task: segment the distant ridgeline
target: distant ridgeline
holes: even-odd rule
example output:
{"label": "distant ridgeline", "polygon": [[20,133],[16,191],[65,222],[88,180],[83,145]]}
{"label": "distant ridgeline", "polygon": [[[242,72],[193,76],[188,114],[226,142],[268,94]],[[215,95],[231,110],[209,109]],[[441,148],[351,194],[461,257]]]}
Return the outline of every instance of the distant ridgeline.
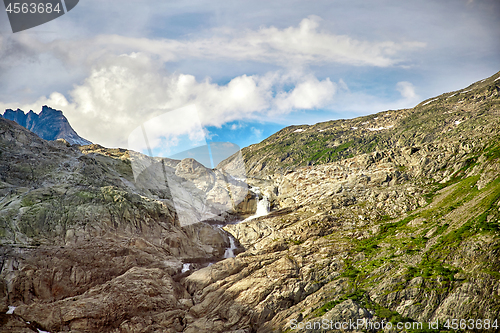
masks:
{"label": "distant ridgeline", "polygon": [[69,144],[88,145],[93,143],[79,136],[71,126],[66,118],[61,111],[53,109],[47,106],[43,106],[42,111],[38,114],[30,110],[26,115],[23,110],[18,109],[16,110],[8,109],[3,113],[3,118],[14,121],[24,127],[36,134],[42,139],[49,140],[65,139]]}

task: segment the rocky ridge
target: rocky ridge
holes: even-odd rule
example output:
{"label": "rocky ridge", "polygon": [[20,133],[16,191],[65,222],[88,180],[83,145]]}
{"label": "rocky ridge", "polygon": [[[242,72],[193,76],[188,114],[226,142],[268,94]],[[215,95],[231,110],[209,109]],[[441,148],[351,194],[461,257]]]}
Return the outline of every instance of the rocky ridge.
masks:
{"label": "rocky ridge", "polygon": [[78,135],[71,126],[66,118],[61,111],[53,109],[47,106],[43,106],[42,110],[39,114],[35,113],[31,110],[27,113],[19,109],[16,110],[8,109],[4,111],[3,118],[10,120],[12,120],[36,134],[41,138],[49,141],[53,140],[62,139],[66,140],[69,144],[88,145],[93,143]]}
{"label": "rocky ridge", "polygon": [[[17,306],[12,315],[0,315],[6,331],[33,332],[36,328],[56,332],[292,332],[292,323],[305,325],[304,332],[320,332],[306,327],[306,323],[364,319],[376,322],[423,322],[452,319],[493,319],[500,317],[500,134],[499,74],[475,84],[452,104],[453,93],[420,104],[416,109],[386,112],[397,121],[391,129],[334,132],[340,137],[354,142],[349,154],[328,162],[299,166],[309,153],[307,148],[293,156],[292,166],[273,160],[279,152],[278,134],[291,141],[296,134],[306,141],[318,139],[292,127],[283,130],[261,144],[242,151],[252,176],[246,180],[268,198],[272,209],[268,215],[224,226],[242,247],[237,257],[220,260],[214,253],[221,254],[228,245],[227,235],[205,223],[180,226],[170,191],[135,185],[130,152],[96,146],[72,147],[43,141],[13,124],[0,121],[2,198],[0,205],[3,231],[1,286],[3,307]],[[200,175],[212,175],[211,170],[199,169],[195,161],[170,161],[165,165],[180,172],[189,169]],[[255,209],[255,194],[249,193],[234,213],[252,213]],[[41,208],[52,201],[49,207],[62,207],[63,214],[40,221]],[[241,161],[233,157],[220,164],[222,172],[241,167]],[[358,153],[372,133],[381,142],[370,151]],[[333,127],[366,122],[366,118],[327,123]],[[69,221],[77,238],[63,236],[64,221]],[[194,268],[182,273],[181,265],[189,258]],[[253,163],[251,152],[262,155],[263,163]],[[80,203],[81,184],[86,184],[84,201]],[[40,170],[29,165],[42,159]],[[231,221],[237,216],[228,213],[223,218]],[[36,216],[25,226],[25,216]],[[383,131],[394,130],[394,138]],[[214,261],[207,267],[203,258]],[[225,200],[218,194],[212,201]],[[205,188],[205,179],[196,185]],[[69,213],[79,206],[79,213]],[[442,325],[437,331],[448,331]],[[375,122],[380,114],[371,116]]]}
{"label": "rocky ridge", "polygon": [[[261,142],[242,149],[248,175],[262,178],[275,173],[283,173],[301,167],[333,162],[362,154],[394,148],[410,147],[438,141],[453,141],[465,138],[465,133],[478,138],[497,133],[496,122],[491,123],[487,121],[496,115],[491,113],[498,109],[498,97],[500,90],[499,72],[492,76],[458,91],[446,93],[422,102],[412,109],[390,110],[362,117],[324,122],[311,125],[289,126],[272,135]],[[223,164],[232,161],[228,159]]]}

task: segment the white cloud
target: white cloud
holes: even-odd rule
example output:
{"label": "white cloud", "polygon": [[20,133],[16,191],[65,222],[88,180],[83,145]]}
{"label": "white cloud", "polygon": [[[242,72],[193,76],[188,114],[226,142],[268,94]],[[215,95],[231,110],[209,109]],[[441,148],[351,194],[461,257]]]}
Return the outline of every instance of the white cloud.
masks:
{"label": "white cloud", "polygon": [[254,127],[251,127],[251,130],[254,136],[258,139],[260,138],[263,132],[261,129],[258,129]]}
{"label": "white cloud", "polygon": [[368,41],[358,40],[347,36],[319,30],[321,18],[313,15],[303,19],[297,27],[292,26],[284,29],[279,29],[273,26],[243,31],[226,28],[213,29],[211,37],[186,40],[137,38],[115,35],[101,35],[83,40],[57,40],[45,43],[26,35],[19,39],[28,47],[40,52],[51,52],[70,64],[91,64],[97,59],[122,53],[141,52],[154,55],[165,62],[192,58],[246,60],[275,64],[286,67],[323,63],[336,63],[359,66],[374,66],[383,67],[395,65],[403,60],[401,53],[424,47],[426,43],[418,42]]}
{"label": "white cloud", "polygon": [[310,76],[303,81],[296,85],[294,89],[290,92],[283,92],[279,93],[276,99],[277,110],[302,109],[312,109],[325,106],[330,101],[331,101],[336,90],[336,85],[328,78],[323,81],[319,81],[316,77]]}
{"label": "white cloud", "polygon": [[237,124],[232,124],[230,128],[232,130],[236,130],[240,129],[244,127],[244,124],[242,123],[235,123]]}
{"label": "white cloud", "polygon": [[[46,104],[63,111],[76,131],[82,136],[94,142],[109,146],[127,147],[128,135],[142,123],[188,105],[195,105],[201,126],[219,126],[230,121],[259,118],[264,115],[281,114],[300,109],[313,109],[321,107],[331,102],[337,86],[330,79],[320,80],[313,76],[298,72],[291,73],[271,72],[262,76],[254,75],[250,76],[242,75],[234,78],[225,85],[218,85],[207,79],[198,82],[193,75],[167,73],[162,67],[161,63],[142,53],[134,53],[127,55],[122,55],[94,67],[82,84],[74,86],[68,98],[57,92],[51,94],[48,98],[42,97],[37,102],[25,105],[18,104],[14,106],[26,110],[40,110],[42,105]],[[169,119],[165,121],[171,130],[172,136],[194,133],[190,117],[179,114],[174,118],[171,113]],[[291,91],[284,92],[284,85],[295,87]],[[155,135],[155,145],[158,144],[161,136]],[[7,108],[12,105],[0,105]],[[172,146],[176,141],[169,141]]]}
{"label": "white cloud", "polygon": [[415,91],[415,88],[413,84],[407,81],[401,81],[396,84],[396,88],[400,93],[403,98],[410,100],[415,100],[419,98]]}

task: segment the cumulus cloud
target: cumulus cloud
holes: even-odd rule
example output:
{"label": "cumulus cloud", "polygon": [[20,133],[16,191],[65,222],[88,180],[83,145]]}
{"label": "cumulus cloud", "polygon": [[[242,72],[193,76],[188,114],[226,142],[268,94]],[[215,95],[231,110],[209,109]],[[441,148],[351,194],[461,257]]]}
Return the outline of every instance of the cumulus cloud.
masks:
{"label": "cumulus cloud", "polygon": [[[118,146],[127,147],[128,135],[142,123],[188,105],[195,105],[201,126],[218,126],[231,121],[246,119],[256,119],[266,115],[287,113],[299,109],[315,109],[326,105],[332,100],[336,90],[336,84],[329,79],[319,80],[312,75],[299,72],[270,72],[264,75],[243,75],[235,77],[225,85],[216,84],[207,79],[199,81],[192,75],[167,73],[163,68],[161,63],[142,53],[133,53],[126,55],[121,55],[94,67],[82,84],[74,86],[67,97],[55,91],[48,97],[43,97],[33,104],[23,105],[21,109],[38,111],[43,103],[63,110],[77,132],[89,140],[108,146]],[[172,133],[169,144],[175,145],[175,135],[199,135],[198,126],[193,127],[188,117],[181,112],[164,121]],[[291,86],[295,88],[289,90],[284,89]]]}
{"label": "cumulus cloud", "polygon": [[[16,37],[16,49],[23,49],[23,54],[32,54],[59,59],[66,67],[61,66],[61,72],[74,68],[85,68],[86,75],[68,91],[55,92],[32,103],[9,103],[0,107],[20,107],[24,109],[38,111],[45,104],[63,110],[77,132],[84,137],[107,146],[127,146],[127,136],[142,123],[166,113],[191,105],[195,105],[201,126],[218,126],[231,121],[279,116],[297,110],[307,110],[323,108],[330,105],[337,90],[349,91],[344,81],[334,82],[327,78],[321,80],[307,71],[308,64],[336,63],[359,66],[374,66],[383,67],[398,64],[403,52],[424,46],[419,42],[365,41],[321,30],[321,19],[316,16],[308,16],[297,25],[282,29],[271,26],[242,31],[226,28],[213,29],[208,37],[179,40],[142,38],[114,35],[100,35],[84,39],[38,39],[36,35],[24,34]],[[179,73],[168,73],[165,69],[166,63],[190,58],[261,62],[281,66],[283,70],[277,70],[258,75],[237,75],[226,84],[213,83],[210,78],[201,80],[192,75]],[[176,145],[175,135],[199,133],[180,119],[170,118],[169,122],[175,123],[171,131],[177,133],[165,139],[169,145]],[[411,98],[411,89],[404,82],[398,85],[404,98]]]}

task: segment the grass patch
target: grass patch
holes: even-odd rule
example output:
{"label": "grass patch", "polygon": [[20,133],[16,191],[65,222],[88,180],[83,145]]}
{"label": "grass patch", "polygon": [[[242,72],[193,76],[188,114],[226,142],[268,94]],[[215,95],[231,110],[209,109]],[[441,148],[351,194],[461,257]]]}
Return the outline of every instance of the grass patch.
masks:
{"label": "grass patch", "polygon": [[351,299],[354,301],[358,301],[362,299],[366,291],[362,290],[356,290],[355,292],[347,294],[336,300],[325,303],[322,307],[315,311],[315,317],[320,317],[322,316],[332,309],[337,305],[347,300],[347,299]]}
{"label": "grass patch", "polygon": [[365,290],[359,289],[351,293],[345,295],[336,300],[325,303],[324,305],[314,312],[314,317],[321,317],[337,305],[349,299],[359,304],[360,306],[373,311],[379,318],[384,319],[388,322],[394,323],[401,322],[413,322],[413,320],[403,316],[397,312],[391,310],[376,303],[369,299],[367,295]]}

